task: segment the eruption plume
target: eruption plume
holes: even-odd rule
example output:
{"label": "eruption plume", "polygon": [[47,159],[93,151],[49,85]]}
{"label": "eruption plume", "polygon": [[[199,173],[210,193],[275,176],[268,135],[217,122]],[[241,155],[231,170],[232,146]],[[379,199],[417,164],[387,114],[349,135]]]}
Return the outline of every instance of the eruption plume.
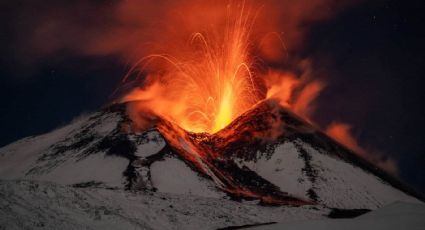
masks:
{"label": "eruption plume", "polygon": [[164,73],[149,73],[144,83],[153,82],[148,86],[142,89],[137,89],[124,97],[123,101],[134,100],[139,101],[141,107],[150,107],[154,113],[177,123],[186,130],[194,132],[206,132],[213,133],[223,128],[243,112],[259,101],[258,83],[252,70],[254,66],[253,58],[249,51],[250,46],[249,39],[256,13],[242,2],[236,5],[227,5],[225,9],[225,20],[223,26],[213,28],[205,33],[195,32],[191,35],[187,49],[192,51],[192,55],[184,56],[180,55],[176,56],[168,54],[152,54],[141,59],[134,67],[144,70],[153,62],[160,62],[163,66]]}
{"label": "eruption plume", "polygon": [[[144,76],[136,76],[136,80],[142,78],[142,87],[137,88],[125,96],[121,101],[138,101],[136,107],[147,108],[155,114],[176,123],[187,131],[214,133],[222,129],[238,116],[262,100],[268,98],[276,98],[280,100],[282,105],[289,107],[305,118],[310,115],[312,102],[323,88],[324,84],[319,81],[313,81],[307,73],[300,77],[296,76],[292,73],[282,73],[267,66],[260,56],[253,52],[262,48],[270,34],[282,43],[274,48],[282,52],[287,51],[282,39],[277,33],[269,33],[258,39],[254,36],[256,29],[256,21],[261,13],[262,7],[242,1],[237,3],[230,2],[227,4],[216,6],[212,13],[214,20],[200,27],[200,31],[193,31],[184,45],[167,53],[154,53],[139,59],[124,79],[124,83],[131,78],[136,70]],[[277,54],[272,55],[266,50],[266,60]],[[303,61],[305,66],[309,61]]]}
{"label": "eruption plume", "polygon": [[[180,6],[183,12],[188,12],[187,16],[189,20],[183,20],[183,25],[190,25],[186,41],[176,47],[158,44],[158,47],[173,47],[165,52],[160,52],[149,54],[138,60],[124,79],[124,83],[131,79],[141,82],[142,86],[135,89],[123,97],[122,101],[135,101],[131,106],[130,116],[142,127],[141,123],[150,124],[144,120],[147,115],[140,115],[147,112],[172,122],[187,131],[198,133],[203,132],[212,134],[218,132],[256,104],[265,99],[277,99],[280,103],[308,121],[314,123],[310,118],[314,111],[314,101],[327,84],[323,81],[314,77],[309,59],[295,60],[302,74],[298,76],[290,69],[286,70],[270,67],[268,63],[288,61],[290,51],[281,34],[274,32],[267,33],[258,28],[258,20],[265,20],[262,16],[264,6],[245,1],[235,2],[230,1],[225,4],[218,4],[205,11],[208,19],[204,24],[198,14],[189,14],[205,9],[205,5]],[[376,163],[349,133],[347,127],[338,124],[330,127],[328,134],[356,152],[366,159]],[[291,45],[297,48],[300,44],[292,41]],[[393,166],[389,171],[395,171]]]}
{"label": "eruption plume", "polygon": [[[315,100],[328,83],[322,76],[316,76],[311,64],[315,61],[301,55],[306,36],[312,24],[329,19],[345,9],[362,1],[306,0],[293,1],[289,0],[237,1],[225,0],[205,2],[200,0],[178,1],[120,0],[107,4],[96,1],[79,0],[63,4],[50,4],[44,8],[36,4],[28,5],[31,11],[43,11],[42,16],[38,15],[31,17],[15,30],[30,37],[17,52],[26,52],[22,57],[43,57],[68,52],[88,56],[117,56],[132,67],[118,92],[126,94],[119,101],[138,101],[129,105],[128,112],[138,131],[150,127],[160,116],[191,132],[216,133],[244,112],[262,100],[273,98],[279,100],[281,105],[290,109],[308,121],[314,124]],[[363,151],[354,145],[346,145],[362,155]],[[330,133],[338,141],[345,143]]]}

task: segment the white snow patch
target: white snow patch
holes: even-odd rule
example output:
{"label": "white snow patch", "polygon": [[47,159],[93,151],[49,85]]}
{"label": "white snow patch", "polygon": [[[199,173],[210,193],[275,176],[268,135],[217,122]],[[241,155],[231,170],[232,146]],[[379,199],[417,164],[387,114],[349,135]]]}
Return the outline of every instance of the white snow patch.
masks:
{"label": "white snow patch", "polygon": [[94,131],[100,135],[101,136],[105,136],[107,135],[114,130],[121,119],[122,119],[120,115],[115,113],[111,113],[113,114],[109,114],[106,116],[104,116],[101,118],[102,120],[100,124],[95,126],[93,131]]}
{"label": "white snow patch", "polygon": [[76,161],[73,159],[67,161],[48,173],[33,177],[32,179],[55,182],[61,184],[70,184],[81,183],[91,181],[101,182],[110,187],[121,187],[125,182],[123,174],[129,162],[128,159],[115,156],[106,156],[102,153],[96,153],[88,156],[82,160]]}
{"label": "white snow patch", "polygon": [[183,138],[179,137],[178,136],[179,144],[180,142],[182,148],[189,153],[194,156],[204,172],[205,173],[212,178],[212,179],[218,187],[222,188],[226,187],[225,186],[221,181],[211,170],[202,160],[199,156],[199,152],[198,154],[194,149],[192,149],[189,145]]}
{"label": "white snow patch", "polygon": [[212,197],[219,198],[225,195],[221,192],[217,191],[212,183],[201,177],[194,171],[187,166],[184,162],[175,158],[167,158],[163,161],[159,161],[152,164],[150,169],[153,186],[157,188],[159,192],[169,193],[184,194],[188,194],[207,197]]}
{"label": "white snow patch", "polygon": [[346,208],[364,208],[375,209],[397,201],[420,202],[415,198],[411,197],[399,190],[384,182],[376,176],[348,163],[325,154],[322,154],[307,144],[303,144],[304,149],[310,153],[312,157],[311,163],[318,171],[319,177],[315,184],[316,192],[322,201],[322,203],[331,207]]}
{"label": "white snow patch", "polygon": [[280,229],[293,230],[303,230],[307,229],[324,230],[338,230],[342,229],[347,230],[356,230],[360,229],[365,230],[398,230],[402,229],[417,230],[423,230],[425,225],[425,204],[415,204],[398,202],[352,219],[333,219],[309,220],[290,222],[249,228],[254,230],[276,230]]}
{"label": "white snow patch", "polygon": [[269,159],[265,157],[261,157],[255,162],[251,161],[247,162],[243,162],[243,164],[265,179],[279,187],[283,191],[304,199],[309,199],[306,196],[306,191],[311,187],[311,183],[307,180],[301,172],[301,170],[304,166],[303,160],[299,158],[299,153],[296,147],[293,143],[287,142],[278,146],[277,146],[274,152]]}
{"label": "white snow patch", "polygon": [[301,198],[308,198],[307,193],[310,188],[318,195],[320,203],[330,207],[341,208],[360,208],[375,209],[396,201],[421,202],[412,197],[384,182],[380,178],[338,158],[322,153],[313,148],[308,144],[297,139],[297,144],[301,146],[312,158],[309,162],[316,179],[314,182],[306,175],[304,159],[300,157],[300,152],[294,143],[288,142],[277,146],[273,154],[268,158],[265,154],[257,153],[260,157],[255,161],[242,161],[238,163],[246,166],[265,179],[276,185],[283,191]]}
{"label": "white snow patch", "polygon": [[77,129],[90,117],[84,116],[75,120],[70,124],[52,131],[49,133],[33,137],[28,137],[10,144],[0,149],[0,179],[14,179],[21,178],[25,175],[26,171],[34,165],[40,154],[47,150],[51,145],[58,142],[67,136],[68,134]]}
{"label": "white snow patch", "polygon": [[246,204],[229,200],[176,194],[131,192],[98,188],[76,188],[44,182],[26,181],[0,181],[0,226],[7,226],[7,229],[105,229],[157,229],[166,230],[189,229],[214,229],[258,223],[279,222],[313,219],[322,219],[329,210],[320,206],[313,209],[309,206],[297,207],[270,207]]}
{"label": "white snow patch", "polygon": [[165,146],[166,145],[165,141],[162,136],[158,131],[150,131],[146,133],[147,142],[145,143],[139,144],[137,148],[137,152],[135,154],[136,156],[143,157],[147,157],[155,154],[162,150]]}

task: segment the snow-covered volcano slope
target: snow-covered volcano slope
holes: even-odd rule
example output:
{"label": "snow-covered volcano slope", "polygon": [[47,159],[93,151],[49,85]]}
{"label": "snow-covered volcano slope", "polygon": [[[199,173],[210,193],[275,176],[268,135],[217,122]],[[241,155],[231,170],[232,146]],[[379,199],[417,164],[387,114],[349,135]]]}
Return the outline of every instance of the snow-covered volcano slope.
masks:
{"label": "snow-covered volcano slope", "polygon": [[213,135],[185,133],[180,130],[174,133],[169,130],[176,130],[165,123],[159,126],[159,130],[166,138],[173,151],[184,157],[189,165],[205,174],[232,197],[244,196],[247,191],[248,197],[260,199],[263,203],[301,205],[306,201],[325,205],[329,207],[348,208],[364,208],[373,209],[398,200],[415,201],[415,194],[391,176],[362,159],[349,150],[333,140],[311,125],[274,101],[264,101],[238,118],[224,129]]}
{"label": "snow-covered volcano slope", "polygon": [[312,206],[293,207],[281,206],[277,207],[263,206],[247,202],[239,202],[223,199],[155,192],[147,192],[143,191],[131,192],[118,189],[111,189],[94,187],[84,188],[73,186],[65,186],[47,182],[27,181],[0,181],[0,229],[114,229],[155,229],[162,230],[185,229],[216,229],[235,226],[251,225],[274,222],[280,222],[313,219],[324,219],[329,212],[327,208]]}
{"label": "snow-covered volcano slope", "polygon": [[319,130],[288,110],[281,107],[276,101],[264,101],[235,120],[227,127],[203,142],[207,146],[212,145],[225,157],[232,160],[241,168],[250,170],[278,187],[283,191],[303,199],[308,199],[330,207],[347,208],[368,208],[373,209],[398,200],[413,201],[412,196],[423,198],[402,184],[398,180],[359,157],[354,153],[327,136]]}
{"label": "snow-covered volcano slope", "polygon": [[43,181],[48,181],[65,185],[100,186],[107,188],[116,188],[138,190],[145,189],[162,192],[178,193],[217,197],[221,197],[225,195],[215,187],[213,183],[200,176],[170,151],[160,133],[154,129],[138,134],[132,134],[125,130],[132,124],[126,115],[126,105],[121,104],[111,106],[99,112],[76,119],[68,125],[43,135],[25,138],[0,149],[0,180],[17,180],[21,179]]}
{"label": "snow-covered volcano slope", "polygon": [[156,128],[140,133],[130,132],[132,123],[126,115],[124,104],[113,105],[101,111],[79,119],[66,126],[41,136],[25,138],[0,149],[0,180],[28,180],[47,181],[77,187],[101,187],[105,188],[137,190],[218,198],[229,196],[234,199],[242,198],[259,200],[263,203],[300,205],[307,204],[319,204],[334,208],[367,208],[372,209],[398,200],[417,201],[411,192],[391,177],[359,158],[354,154],[329,138],[295,115],[271,101],[266,101],[244,114],[223,130],[213,135],[188,133],[167,122],[161,122]]}

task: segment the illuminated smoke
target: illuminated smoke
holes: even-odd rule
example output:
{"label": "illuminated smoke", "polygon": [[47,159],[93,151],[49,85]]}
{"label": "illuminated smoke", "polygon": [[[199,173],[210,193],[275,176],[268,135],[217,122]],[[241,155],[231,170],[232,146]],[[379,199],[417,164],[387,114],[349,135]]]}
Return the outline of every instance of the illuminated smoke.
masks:
{"label": "illuminated smoke", "polygon": [[[53,4],[49,9],[38,9],[37,3],[30,6],[43,12],[42,16],[29,18],[26,24],[31,25],[22,29],[31,42],[20,46],[28,55],[21,56],[42,57],[66,51],[91,56],[117,56],[133,70],[124,83],[124,89],[139,82],[138,86],[121,99],[124,101],[137,100],[140,102],[129,106],[129,114],[139,125],[139,129],[150,127],[158,114],[176,122],[187,130],[214,132],[220,129],[241,113],[260,100],[267,98],[277,98],[281,104],[313,123],[312,114],[318,109],[313,102],[328,83],[322,76],[315,76],[309,60],[296,55],[304,46],[304,39],[313,23],[330,19],[340,12],[361,1],[311,0],[218,1],[207,1],[197,0],[181,1],[117,0],[108,5],[89,1],[75,1],[65,4]],[[367,154],[350,134],[350,126],[340,123],[332,123],[326,133],[369,160],[376,162],[389,171],[396,171],[396,166],[391,159],[383,159],[380,154]],[[234,81],[227,81],[233,75],[237,76]],[[214,70],[221,73],[214,74]]]}
{"label": "illuminated smoke", "polygon": [[364,159],[393,174],[394,175],[398,175],[398,168],[397,163],[393,159],[388,157],[384,157],[381,153],[375,151],[364,149],[366,148],[361,147],[357,141],[353,136],[351,132],[352,127],[348,124],[339,122],[333,122],[327,127],[326,132],[329,136],[333,138],[340,143],[344,145],[352,150],[357,154]]}

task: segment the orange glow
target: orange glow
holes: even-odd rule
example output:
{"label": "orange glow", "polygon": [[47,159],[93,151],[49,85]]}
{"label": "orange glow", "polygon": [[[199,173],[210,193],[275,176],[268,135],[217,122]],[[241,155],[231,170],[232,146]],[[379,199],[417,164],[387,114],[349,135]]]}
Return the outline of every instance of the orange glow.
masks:
{"label": "orange glow", "polygon": [[[235,6],[227,5],[225,27],[217,27],[213,30],[202,33],[196,32],[192,34],[188,47],[183,47],[193,52],[182,57],[183,50],[177,57],[167,54],[155,54],[149,55],[140,60],[134,68],[151,69],[156,65],[160,65],[163,73],[149,74],[144,83],[149,85],[142,89],[136,89],[124,97],[122,101],[139,100],[141,108],[148,108],[156,114],[176,123],[186,130],[194,132],[206,132],[213,133],[223,128],[238,116],[260,100],[257,83],[254,77],[252,69],[253,64],[249,51],[249,40],[250,32],[255,16],[251,8],[246,7],[243,3]],[[151,72],[161,72],[156,69]]]}
{"label": "orange glow", "polygon": [[[296,113],[308,120],[314,108],[312,103],[324,87],[322,82],[312,80],[305,73],[301,76],[268,67],[262,58],[266,60],[283,58],[288,59],[287,47],[279,33],[263,33],[263,27],[269,28],[273,24],[262,12],[263,7],[252,1],[248,3],[242,1],[236,2],[230,1],[226,4],[218,3],[210,5],[204,4],[185,5],[180,8],[185,12],[183,22],[180,26],[176,23],[175,27],[182,28],[175,35],[177,41],[186,40],[185,43],[166,42],[163,46],[159,42],[154,46],[161,47],[159,52],[149,54],[138,60],[123,81],[134,80],[135,73],[139,73],[136,79],[143,79],[141,87],[134,90],[122,98],[121,102],[130,101],[138,101],[132,108],[132,114],[137,116],[137,108],[145,113],[146,111],[176,124],[187,131],[214,133],[222,129],[243,113],[262,100],[270,98],[275,98],[279,100],[280,104],[291,109]],[[184,14],[179,11],[177,17],[171,13],[165,17],[171,19],[167,25],[165,36],[170,35],[169,28]],[[309,69],[304,66],[309,61],[301,61],[303,71],[309,73]],[[256,24],[259,19],[262,24]],[[132,116],[132,120],[139,119]],[[160,37],[161,41],[166,38]]]}
{"label": "orange glow", "polygon": [[[157,4],[149,1],[127,0],[118,5],[117,17],[120,23],[129,27],[113,30],[109,36],[102,37],[102,41],[90,46],[90,54],[120,53],[131,54],[129,58],[134,64],[123,80],[123,84],[136,83],[142,85],[121,98],[121,102],[128,102],[127,113],[133,122],[133,131],[143,131],[155,126],[172,146],[179,149],[179,154],[204,173],[208,175],[224,190],[237,196],[261,198],[265,203],[278,203],[282,201],[273,197],[265,197],[241,187],[209,161],[221,155],[214,148],[226,143],[214,142],[214,146],[202,146],[196,138],[206,138],[214,136],[209,134],[231,136],[226,140],[248,138],[235,136],[234,129],[225,129],[232,121],[261,101],[271,99],[272,104],[277,102],[311,123],[310,117],[315,109],[314,102],[325,86],[325,82],[314,78],[310,60],[291,57],[291,53],[302,45],[305,23],[326,19],[335,13],[328,10],[342,7],[346,1],[318,0],[283,1],[271,0],[262,1],[263,6],[254,1],[203,1],[199,0],[179,1],[171,1],[165,0]],[[394,171],[395,167],[392,160],[383,161],[367,154],[350,134],[350,125],[335,123],[328,128],[327,133],[341,143],[364,157]],[[259,132],[249,131],[262,140],[274,139],[284,131],[276,127],[269,130]],[[248,126],[234,128],[242,130],[252,128]],[[277,127],[281,127],[280,121],[273,123]],[[272,32],[277,29],[285,32]],[[148,14],[141,15],[142,10]],[[192,133],[203,133],[198,136]],[[284,200],[287,204],[293,201]],[[135,31],[134,27],[142,27]],[[158,21],[160,17],[164,22]]]}
{"label": "orange glow", "polygon": [[300,82],[301,81],[294,76],[295,75],[289,74],[273,72],[270,72],[267,77],[266,80],[266,84],[268,88],[266,97],[269,98],[274,98],[278,99],[283,106],[290,107],[291,102],[292,94],[295,88],[299,85]]}
{"label": "orange glow", "polygon": [[315,80],[311,80],[307,77],[303,77],[299,78],[292,74],[287,73],[269,72],[265,77],[267,89],[267,98],[273,98],[278,99],[281,105],[291,109],[294,112],[305,119],[309,121],[309,118],[314,110],[314,101],[320,93],[325,86],[325,84],[321,81]]}
{"label": "orange glow", "polygon": [[352,127],[348,124],[338,122],[334,122],[327,128],[326,132],[329,136],[333,138],[340,143],[351,149],[359,154],[364,154],[366,151],[362,148],[359,145],[356,140],[351,134],[351,129]]}
{"label": "orange glow", "polygon": [[351,132],[352,126],[348,124],[340,122],[333,122],[326,128],[326,134],[328,135],[338,142],[342,144],[353,151],[358,155],[364,159],[374,164],[380,168],[394,175],[398,175],[398,166],[396,161],[390,157],[385,157],[380,151],[366,149],[359,145],[358,141],[354,137]]}
{"label": "orange glow", "polygon": [[215,132],[223,128],[227,125],[232,121],[232,117],[233,109],[232,109],[235,105],[233,101],[234,99],[233,91],[231,86],[228,82],[224,88],[224,92],[222,97],[220,100],[218,112],[216,116],[215,117],[214,126],[212,130],[214,132]]}
{"label": "orange glow", "polygon": [[302,116],[308,120],[310,116],[314,109],[313,104],[313,102],[317,97],[325,86],[323,82],[319,81],[312,81],[304,86],[300,92],[297,98],[292,107],[293,111],[299,115]]}

